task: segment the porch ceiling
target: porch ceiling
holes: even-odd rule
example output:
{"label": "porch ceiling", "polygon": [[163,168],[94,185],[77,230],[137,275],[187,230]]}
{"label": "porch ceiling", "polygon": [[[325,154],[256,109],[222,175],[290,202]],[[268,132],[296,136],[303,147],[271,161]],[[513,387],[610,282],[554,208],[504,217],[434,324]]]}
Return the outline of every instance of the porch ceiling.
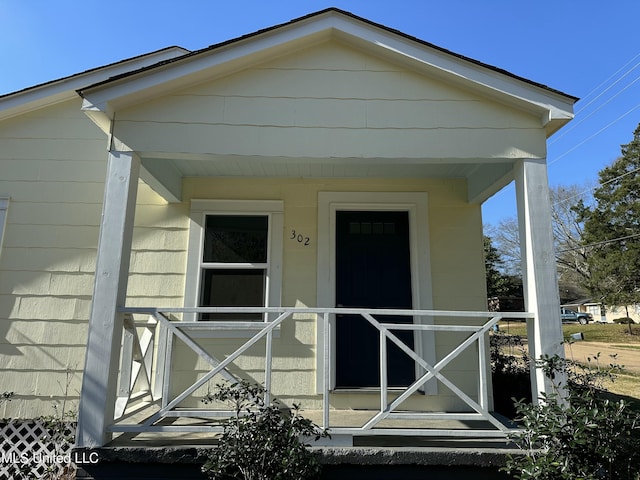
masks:
{"label": "porch ceiling", "polygon": [[182,158],[168,158],[164,155],[152,154],[140,154],[143,168],[142,179],[170,202],[181,201],[181,182],[183,177],[265,177],[308,178],[463,178],[468,180],[468,194],[470,202],[482,202],[512,181],[513,159],[471,159],[447,160],[407,158],[307,158],[244,156],[186,156]]}

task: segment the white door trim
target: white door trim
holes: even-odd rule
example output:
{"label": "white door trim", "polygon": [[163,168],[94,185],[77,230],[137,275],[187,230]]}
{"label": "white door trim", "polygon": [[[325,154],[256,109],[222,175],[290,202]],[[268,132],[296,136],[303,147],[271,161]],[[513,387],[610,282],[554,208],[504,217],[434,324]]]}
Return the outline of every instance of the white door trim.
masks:
{"label": "white door trim", "polygon": [[[411,273],[413,309],[433,309],[430,257],[428,211],[428,196],[426,192],[318,192],[318,246],[317,297],[318,307],[335,308],[335,295],[336,279],[335,264],[336,212],[360,210],[367,211],[407,211],[409,215]],[[431,364],[435,364],[435,344],[433,332],[424,332],[416,344],[416,352]],[[317,391],[322,392],[324,338],[324,329],[322,323],[318,321],[317,344]],[[331,388],[335,387],[335,351],[331,359],[331,369],[330,378]],[[426,393],[436,394],[435,382],[429,382]],[[433,318],[420,318],[415,320],[425,324],[432,323]]]}

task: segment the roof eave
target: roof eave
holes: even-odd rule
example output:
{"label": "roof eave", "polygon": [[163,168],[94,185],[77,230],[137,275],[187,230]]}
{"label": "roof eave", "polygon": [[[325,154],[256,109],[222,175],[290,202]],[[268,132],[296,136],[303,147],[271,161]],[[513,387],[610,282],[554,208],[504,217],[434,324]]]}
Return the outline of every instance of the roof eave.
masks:
{"label": "roof eave", "polygon": [[124,74],[126,72],[166,61],[187,54],[189,51],[180,47],[173,46],[146,54],[127,59],[41,84],[0,96],[0,121],[66,101],[79,98],[76,91],[84,86]]}

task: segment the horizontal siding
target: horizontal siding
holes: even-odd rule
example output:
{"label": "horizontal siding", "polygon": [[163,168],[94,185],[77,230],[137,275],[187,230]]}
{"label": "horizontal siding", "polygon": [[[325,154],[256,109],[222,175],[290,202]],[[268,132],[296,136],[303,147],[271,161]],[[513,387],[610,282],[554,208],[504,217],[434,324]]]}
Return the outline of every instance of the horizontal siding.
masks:
{"label": "horizontal siding", "polygon": [[539,129],[539,122],[516,112],[502,111],[478,99],[468,100],[454,100],[396,99],[382,100],[359,98],[340,99],[332,98],[314,98],[243,96],[226,97],[219,94],[210,96],[198,95],[193,96],[177,95],[165,98],[154,108],[147,106],[144,110],[129,112],[117,119],[125,125],[133,125],[137,123],[194,124],[217,126],[240,126],[367,129],[405,129],[437,130],[467,128],[484,129]]}
{"label": "horizontal siding", "polygon": [[[3,366],[0,379],[3,391],[15,391],[14,400],[3,404],[0,417],[28,417],[53,414],[52,404],[66,394],[70,399],[70,408],[76,408],[85,353],[106,169],[107,139],[80,110],[81,102],[73,101],[0,123],[0,195],[11,198],[0,261],[0,362]],[[169,206],[145,185],[140,185],[134,233],[133,274],[130,284],[133,304],[165,304],[175,296],[177,304],[182,303],[187,221],[183,206]]]}
{"label": "horizontal siding", "polygon": [[540,118],[497,103],[492,100],[369,56],[335,42],[314,47],[209,83],[190,88],[119,112],[114,132],[117,138],[137,150],[157,152],[188,152],[202,154],[281,156],[290,157],[476,158],[527,158],[544,156],[545,141]]}
{"label": "horizontal siding", "polygon": [[127,146],[133,144],[137,150],[170,153],[186,152],[197,154],[329,158],[333,157],[374,158],[451,158],[455,159],[496,158],[541,158],[545,156],[544,141],[544,132],[537,129],[520,129],[516,128],[492,129],[483,128],[433,129],[406,128],[400,129],[350,129],[330,127],[316,128],[260,126],[243,126],[145,122],[136,123],[120,120],[117,125],[116,134]]}

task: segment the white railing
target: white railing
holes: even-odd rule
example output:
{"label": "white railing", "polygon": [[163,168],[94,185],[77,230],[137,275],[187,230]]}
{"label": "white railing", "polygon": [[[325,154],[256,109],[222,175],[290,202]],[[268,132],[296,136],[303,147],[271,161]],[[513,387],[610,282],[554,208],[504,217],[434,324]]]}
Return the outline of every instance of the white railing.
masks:
{"label": "white railing", "polygon": [[[272,385],[272,358],[274,335],[284,321],[294,321],[295,314],[314,315],[322,327],[322,414],[321,427],[329,429],[332,435],[402,435],[504,437],[510,429],[489,412],[489,375],[487,333],[504,317],[532,320],[533,313],[503,313],[460,311],[330,308],[123,308],[119,311],[124,317],[124,336],[114,424],[108,429],[113,432],[203,432],[220,431],[216,425],[159,425],[162,419],[181,417],[207,418],[226,416],[230,413],[203,408],[187,409],[177,407],[218,374],[233,382],[238,380],[229,370],[234,361],[263,338],[265,342],[264,385],[268,396]],[[360,315],[378,330],[380,339],[380,407],[367,422],[358,427],[334,426],[330,416],[336,411],[330,408],[331,374],[335,321],[350,321],[337,315]],[[171,350],[175,338],[179,339],[210,365],[210,370],[173,398],[169,398],[169,385]],[[398,338],[395,331],[468,333],[467,337],[447,355],[431,364]],[[428,382],[435,379],[442,383],[466,405],[468,412],[458,413],[401,410],[402,405]],[[474,343],[478,345],[478,386],[477,399],[473,398],[443,374],[443,369]],[[389,400],[390,391],[387,375],[387,341],[392,342],[418,365],[415,381],[400,391],[393,389],[393,400]],[[220,360],[197,342],[204,332],[251,331],[250,338],[232,353]],[[427,428],[379,428],[380,423],[386,420],[436,420],[481,421],[493,427],[457,429]],[[176,315],[204,313],[261,313],[272,320],[263,322],[182,321],[169,318]],[[403,316],[434,319],[487,319],[481,325],[459,324],[387,323],[378,319],[386,316]],[[138,412],[153,405],[157,409],[141,421],[129,422]],[[133,322],[133,316],[146,315],[147,322]],[[153,353],[154,335],[158,335],[157,352]]]}

